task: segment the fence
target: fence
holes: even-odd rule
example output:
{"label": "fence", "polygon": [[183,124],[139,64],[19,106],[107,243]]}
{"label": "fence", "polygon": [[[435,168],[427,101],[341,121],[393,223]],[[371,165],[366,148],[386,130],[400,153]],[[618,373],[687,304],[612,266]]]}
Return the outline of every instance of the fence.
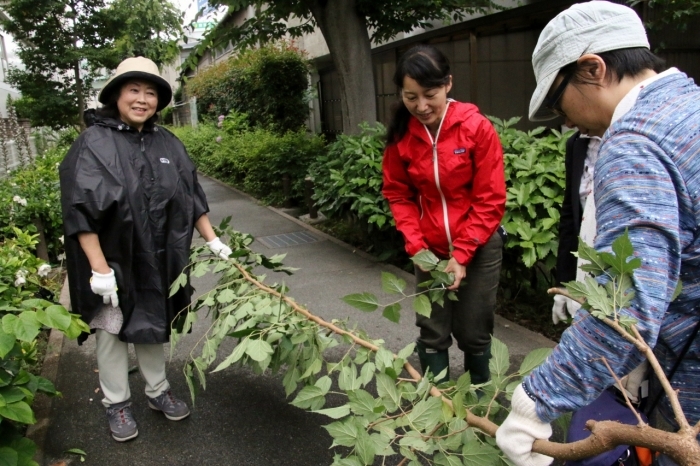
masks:
{"label": "fence", "polygon": [[36,155],[36,149],[30,134],[30,126],[28,120],[18,120],[11,110],[9,118],[0,118],[0,177],[5,177],[9,172],[18,167],[27,165]]}

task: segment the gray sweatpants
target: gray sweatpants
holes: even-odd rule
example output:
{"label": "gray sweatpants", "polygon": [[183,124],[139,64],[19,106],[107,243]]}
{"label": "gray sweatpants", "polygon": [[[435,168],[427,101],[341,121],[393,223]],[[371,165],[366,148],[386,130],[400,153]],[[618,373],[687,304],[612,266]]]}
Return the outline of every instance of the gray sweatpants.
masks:
{"label": "gray sweatpants", "polygon": [[[433,302],[430,319],[416,313],[416,324],[420,329],[419,341],[427,347],[443,351],[452,345],[452,335],[456,339],[459,349],[468,354],[478,354],[484,351],[490,344],[494,326],[494,315],[501,267],[503,241],[496,231],[487,243],[478,249],[472,260],[467,266],[466,275],[457,291],[458,301],[449,301],[445,295],[444,307]],[[424,290],[417,285],[431,279],[430,274],[415,267],[417,293]]]}
{"label": "gray sweatpants", "polygon": [[[104,396],[102,403],[106,407],[129,400],[131,396],[128,377],[128,344],[119,340],[118,336],[111,334],[104,330],[98,329],[96,333],[97,359],[100,385]],[[136,355],[140,372],[146,383],[145,393],[148,397],[155,398],[170,388],[166,378],[164,344],[133,344]]]}

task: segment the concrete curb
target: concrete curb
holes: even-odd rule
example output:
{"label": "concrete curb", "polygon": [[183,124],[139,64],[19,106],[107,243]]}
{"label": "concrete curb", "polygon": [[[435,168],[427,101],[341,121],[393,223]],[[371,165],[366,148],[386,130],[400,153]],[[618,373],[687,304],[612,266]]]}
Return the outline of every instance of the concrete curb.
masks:
{"label": "concrete curb", "polygon": [[[40,465],[44,464],[44,450],[50,419],[53,398],[46,395],[41,395],[36,397],[32,407],[36,418],[36,424],[30,425],[25,436],[35,443],[37,448],[34,459]],[[56,329],[52,329],[50,333],[45,356],[41,372],[41,376],[49,380],[55,385],[57,379],[61,353],[64,341],[64,334],[60,331]],[[67,309],[70,309],[70,301],[68,287],[68,279],[66,278],[60,294],[59,303]]]}

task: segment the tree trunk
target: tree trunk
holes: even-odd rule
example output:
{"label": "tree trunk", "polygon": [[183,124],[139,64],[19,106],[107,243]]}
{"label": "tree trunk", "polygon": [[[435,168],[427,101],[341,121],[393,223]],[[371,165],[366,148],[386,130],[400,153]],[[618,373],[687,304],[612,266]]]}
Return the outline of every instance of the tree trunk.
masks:
{"label": "tree trunk", "polygon": [[81,132],[87,128],[84,121],[84,98],[83,91],[82,80],[80,76],[80,68],[78,62],[74,66],[75,77],[76,81],[76,91],[78,104],[79,118],[78,124]]}
{"label": "tree trunk", "polygon": [[364,16],[358,13],[355,0],[316,0],[311,8],[312,13],[326,41],[334,64],[339,76],[343,125],[343,133],[348,134],[359,134],[359,123],[366,121],[372,124],[377,120],[376,96],[371,53],[371,44]]}

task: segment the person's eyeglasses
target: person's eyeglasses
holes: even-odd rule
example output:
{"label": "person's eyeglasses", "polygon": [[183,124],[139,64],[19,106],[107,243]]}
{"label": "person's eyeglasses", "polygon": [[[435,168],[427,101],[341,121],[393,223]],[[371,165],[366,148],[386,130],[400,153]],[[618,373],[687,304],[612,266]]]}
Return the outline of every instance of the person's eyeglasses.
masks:
{"label": "person's eyeglasses", "polygon": [[573,75],[574,74],[570,73],[565,75],[563,79],[559,85],[552,94],[551,96],[546,97],[544,103],[545,107],[549,109],[559,116],[566,117],[566,115],[561,108],[560,101],[565,90]]}

